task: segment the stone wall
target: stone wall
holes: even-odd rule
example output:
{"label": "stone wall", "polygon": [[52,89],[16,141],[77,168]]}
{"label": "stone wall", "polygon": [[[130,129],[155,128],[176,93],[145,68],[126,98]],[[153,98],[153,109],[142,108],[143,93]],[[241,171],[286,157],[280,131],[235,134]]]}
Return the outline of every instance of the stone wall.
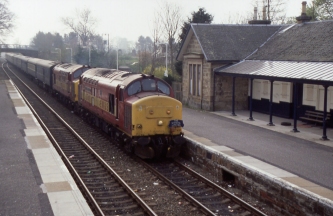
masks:
{"label": "stone wall", "polygon": [[[186,106],[196,109],[201,109],[210,111],[217,110],[231,110],[232,104],[232,77],[224,77],[219,75],[215,76],[215,102],[214,99],[214,76],[213,69],[219,67],[224,66],[224,64],[207,62],[204,58],[200,45],[196,38],[194,34],[191,38],[183,59],[182,91],[182,103]],[[189,95],[189,64],[202,64],[202,94],[199,96]],[[235,101],[236,99],[235,108],[238,109],[247,109],[248,107],[247,103],[248,97],[247,98],[248,90],[248,79],[242,78],[236,78],[236,92]]]}
{"label": "stone wall", "polygon": [[[224,76],[218,75],[216,76],[215,77],[215,109],[216,111],[221,110],[231,110],[232,108],[232,93],[233,78],[228,76]],[[241,110],[248,109],[248,79],[246,78],[239,78],[237,77],[235,81],[235,109],[237,110]]]}
{"label": "stone wall", "polygon": [[216,151],[193,140],[187,137],[186,136],[187,142],[185,147],[183,150],[183,156],[189,159],[209,172],[213,175],[217,177],[217,180],[221,181],[224,179],[224,175],[233,175],[235,179],[235,187],[254,197],[263,201],[275,209],[283,215],[333,215],[333,202],[327,199],[320,199],[317,195],[289,183],[289,182],[277,179],[270,176],[243,164],[220,152]]}

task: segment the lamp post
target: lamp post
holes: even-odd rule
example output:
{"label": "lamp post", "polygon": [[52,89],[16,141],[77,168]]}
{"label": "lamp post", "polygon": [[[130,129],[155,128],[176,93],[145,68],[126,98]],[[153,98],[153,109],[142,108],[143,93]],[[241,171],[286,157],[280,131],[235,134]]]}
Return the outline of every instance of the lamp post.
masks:
{"label": "lamp post", "polygon": [[91,47],[90,39],[88,43],[89,49],[89,67],[91,64],[91,49],[90,45]]}
{"label": "lamp post", "polygon": [[166,77],[168,77],[168,73],[167,62],[167,43],[165,43],[166,47],[166,69],[164,75]]}
{"label": "lamp post", "polygon": [[118,69],[118,52],[122,50],[117,48],[117,71]]}
{"label": "lamp post", "polygon": [[61,58],[62,60],[61,55],[61,49],[59,48],[55,48],[55,50],[59,50],[60,60],[61,63]]}
{"label": "lamp post", "polygon": [[109,52],[109,34],[103,34],[108,36],[108,42],[107,40],[108,48],[108,54]]}
{"label": "lamp post", "polygon": [[166,50],[166,60],[165,65],[166,63],[166,69],[164,75],[166,77],[168,77],[168,73],[167,62],[167,45],[169,45],[165,42],[161,42],[163,43],[158,43],[159,45],[164,44],[165,44]]}
{"label": "lamp post", "polygon": [[72,63],[72,48],[66,48],[66,50],[70,50],[70,63]]}

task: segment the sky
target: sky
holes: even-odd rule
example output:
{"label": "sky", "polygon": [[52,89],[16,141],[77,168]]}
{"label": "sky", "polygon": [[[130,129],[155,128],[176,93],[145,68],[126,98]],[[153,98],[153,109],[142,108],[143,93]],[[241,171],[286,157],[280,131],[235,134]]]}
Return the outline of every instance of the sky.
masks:
{"label": "sky", "polygon": [[[47,32],[65,34],[70,32],[70,29],[61,22],[61,18],[68,17],[76,18],[76,10],[90,9],[94,18],[98,20],[94,31],[106,39],[108,34],[110,41],[116,38],[126,38],[130,41],[136,42],[140,35],[152,37],[152,26],[156,12],[161,11],[162,6],[166,1],[180,7],[183,21],[190,17],[193,11],[198,11],[199,7],[204,7],[206,11],[214,16],[213,23],[217,24],[224,23],[228,23],[228,20],[241,15],[245,16],[253,11],[253,0],[10,0],[8,7],[16,16],[15,23],[15,28],[12,34],[7,37],[6,44],[14,44],[29,45],[33,37],[40,31],[47,33]],[[302,0],[286,0],[286,11],[287,17],[295,17],[301,14]]]}

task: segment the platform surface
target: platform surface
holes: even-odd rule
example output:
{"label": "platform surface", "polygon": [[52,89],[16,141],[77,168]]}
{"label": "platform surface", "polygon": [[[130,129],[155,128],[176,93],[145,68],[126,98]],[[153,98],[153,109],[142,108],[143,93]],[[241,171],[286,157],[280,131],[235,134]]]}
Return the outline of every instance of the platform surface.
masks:
{"label": "platform surface", "polygon": [[0,80],[0,186],[0,215],[41,215],[45,216],[50,215],[66,215],[70,216],[93,215],[91,210],[64,164],[41,127],[11,81],[1,73]]}
{"label": "platform surface", "polygon": [[183,107],[184,132],[186,137],[193,140],[214,150],[222,153],[244,164],[248,167],[259,171],[275,179],[280,179],[288,182],[295,186],[314,193],[325,199],[333,201],[333,171],[332,167],[333,161],[333,128],[328,128],[326,132],[327,136],[332,139],[325,141],[321,140],[323,132],[321,126],[310,125],[300,121],[297,122],[297,127],[300,132],[292,132],[294,127],[281,125],[282,122],[289,122],[293,123],[293,119],[286,119],[273,116],[273,122],[276,126],[268,126],[269,119],[269,115],[258,113],[253,113],[254,121],[249,121],[249,110],[236,111],[236,116],[231,115],[231,112],[222,111],[212,112],[191,109]]}

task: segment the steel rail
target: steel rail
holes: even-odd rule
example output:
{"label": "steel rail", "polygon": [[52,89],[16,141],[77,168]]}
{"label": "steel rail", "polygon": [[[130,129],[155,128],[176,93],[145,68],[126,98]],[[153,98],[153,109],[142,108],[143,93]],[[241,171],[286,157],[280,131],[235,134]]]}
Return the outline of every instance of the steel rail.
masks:
{"label": "steel rail", "polygon": [[[126,190],[140,205],[147,213],[148,214],[153,216],[157,216],[157,214],[140,198],[131,188],[111,167],[90,147],[88,143],[86,143],[84,139],[77,134],[74,129],[67,124],[48,104],[44,101],[29,87],[17,76],[12,72],[18,79],[24,85],[45,105],[62,123],[67,129],[71,131],[76,138],[91,152],[96,158],[116,179]],[[70,163],[66,156],[64,156],[68,161]],[[8,66],[9,70],[12,70],[9,68]]]}
{"label": "steel rail", "polygon": [[252,213],[259,216],[266,216],[266,214],[259,210],[243,200],[216,184],[200,174],[191,169],[186,166],[182,164],[178,161],[177,160],[173,160],[175,163],[177,165],[187,172],[194,176],[204,183],[215,189],[216,189],[222,194],[226,196]]}
{"label": "steel rail", "polygon": [[144,166],[150,171],[154,173],[157,177],[161,179],[167,184],[177,191],[181,194],[182,194],[184,198],[196,206],[199,207],[200,211],[201,211],[206,215],[216,215],[215,213],[210,210],[205,206],[197,200],[190,195],[185,191],[175,184],[168,179],[163,175],[156,170],[141,159],[137,157],[135,157],[136,160]]}
{"label": "steel rail", "polygon": [[[93,206],[99,215],[104,215],[103,211],[102,211],[92,195],[79,175],[74,168],[71,163],[62,150],[60,146],[51,133],[47,127],[27,99],[19,89],[13,81],[13,83],[18,92],[21,96],[33,114],[34,116],[41,126],[57,151],[60,155],[62,159],[65,163],[74,177],[77,181],[76,181],[80,186],[84,190],[88,200],[92,203],[93,203]],[[13,73],[11,69],[7,66],[8,68],[15,77],[24,85],[39,99],[44,103],[39,96],[34,93],[20,78]],[[5,74],[7,75],[9,79],[11,79],[4,68],[4,64],[3,62],[2,67],[3,69]]]}

